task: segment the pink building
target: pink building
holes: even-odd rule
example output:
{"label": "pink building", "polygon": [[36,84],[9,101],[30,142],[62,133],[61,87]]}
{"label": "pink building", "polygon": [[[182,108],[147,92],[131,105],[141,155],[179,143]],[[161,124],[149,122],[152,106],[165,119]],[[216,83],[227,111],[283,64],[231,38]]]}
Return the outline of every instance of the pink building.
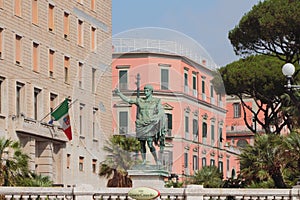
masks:
{"label": "pink building", "polygon": [[[188,57],[188,56],[148,49],[128,52],[120,50],[119,46],[114,46],[112,69],[112,75],[113,89],[117,87],[128,97],[135,98],[137,94],[136,89],[137,78],[140,78],[140,82],[141,96],[143,96],[143,88],[145,84],[151,84],[154,88],[154,96],[162,100],[163,106],[168,119],[168,131],[166,139],[166,147],[161,159],[163,163],[170,172],[177,174],[180,178],[185,179],[204,166],[209,165],[216,165],[223,173],[225,179],[231,176],[234,169],[234,173],[239,171],[239,164],[236,159],[237,152],[226,145],[226,119],[225,96],[216,93],[211,82],[212,78],[212,69],[204,59],[201,63]],[[122,134],[135,135],[135,123],[136,107],[123,102],[119,97],[114,95],[113,98],[113,128],[115,134]],[[146,158],[150,159],[149,154]]]}

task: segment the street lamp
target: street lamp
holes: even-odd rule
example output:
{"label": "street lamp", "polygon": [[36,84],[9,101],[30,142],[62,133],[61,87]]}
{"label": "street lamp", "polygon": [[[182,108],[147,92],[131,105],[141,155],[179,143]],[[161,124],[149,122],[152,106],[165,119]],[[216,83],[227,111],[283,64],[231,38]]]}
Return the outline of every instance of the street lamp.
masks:
{"label": "street lamp", "polygon": [[292,85],[291,83],[292,77],[295,72],[295,67],[294,65],[290,63],[285,63],[287,64],[284,64],[282,68],[282,72],[287,78],[287,85],[284,86],[287,87],[288,90],[295,89],[300,89],[300,85]]}

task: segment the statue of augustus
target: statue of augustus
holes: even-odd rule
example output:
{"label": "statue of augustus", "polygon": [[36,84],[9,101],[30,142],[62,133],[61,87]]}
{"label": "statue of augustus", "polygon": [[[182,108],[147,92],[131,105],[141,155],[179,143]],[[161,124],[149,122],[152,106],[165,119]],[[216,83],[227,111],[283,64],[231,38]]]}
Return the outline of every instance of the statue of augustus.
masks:
{"label": "statue of augustus", "polygon": [[166,117],[164,111],[162,107],[161,100],[158,98],[153,97],[153,89],[152,85],[146,85],[144,88],[145,97],[138,97],[135,99],[131,99],[127,97],[118,90],[120,89],[115,89],[115,93],[124,101],[130,104],[136,104],[138,111],[137,116],[135,124],[136,124],[136,137],[140,142],[141,146],[141,150],[140,148],[142,159],[144,165],[146,162],[146,143],[150,150],[151,154],[152,154],[157,165],[161,164],[160,163],[157,157],[156,149],[153,144],[159,145],[161,154],[162,153],[165,145],[165,133]]}

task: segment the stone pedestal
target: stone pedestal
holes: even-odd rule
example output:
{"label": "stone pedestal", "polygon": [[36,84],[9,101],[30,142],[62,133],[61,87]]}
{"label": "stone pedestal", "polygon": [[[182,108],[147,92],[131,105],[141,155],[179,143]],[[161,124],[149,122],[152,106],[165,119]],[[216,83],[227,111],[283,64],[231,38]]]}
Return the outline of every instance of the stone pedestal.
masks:
{"label": "stone pedestal", "polygon": [[164,188],[165,182],[165,181],[168,177],[168,172],[162,169],[148,168],[146,167],[143,169],[136,169],[128,170],[128,174],[132,180],[132,187],[150,187],[155,189]]}

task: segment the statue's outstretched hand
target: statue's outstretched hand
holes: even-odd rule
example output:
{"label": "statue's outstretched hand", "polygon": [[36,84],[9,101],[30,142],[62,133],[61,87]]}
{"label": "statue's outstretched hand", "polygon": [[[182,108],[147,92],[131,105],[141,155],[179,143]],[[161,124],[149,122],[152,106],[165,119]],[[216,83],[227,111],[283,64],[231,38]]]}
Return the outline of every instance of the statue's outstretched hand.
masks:
{"label": "statue's outstretched hand", "polygon": [[115,94],[119,95],[120,94],[120,90],[117,88],[115,88],[114,91]]}

